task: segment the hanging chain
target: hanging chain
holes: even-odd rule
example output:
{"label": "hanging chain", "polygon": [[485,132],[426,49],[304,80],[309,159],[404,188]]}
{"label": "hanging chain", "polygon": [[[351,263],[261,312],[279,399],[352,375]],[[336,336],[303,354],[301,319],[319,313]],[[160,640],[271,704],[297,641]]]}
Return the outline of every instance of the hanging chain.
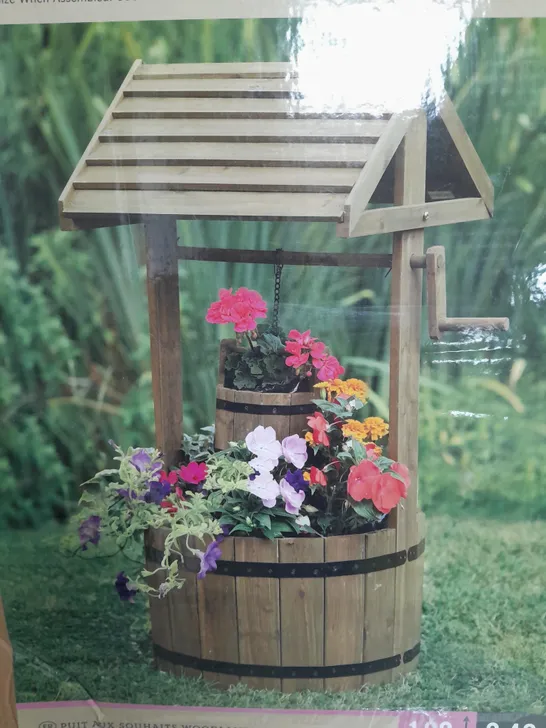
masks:
{"label": "hanging chain", "polygon": [[[279,317],[280,288],[281,284],[281,278],[283,267],[282,263],[276,263],[274,269],[274,296],[273,319],[273,329],[277,334],[279,330],[279,325],[278,321]],[[277,253],[281,253],[281,249],[277,249]]]}

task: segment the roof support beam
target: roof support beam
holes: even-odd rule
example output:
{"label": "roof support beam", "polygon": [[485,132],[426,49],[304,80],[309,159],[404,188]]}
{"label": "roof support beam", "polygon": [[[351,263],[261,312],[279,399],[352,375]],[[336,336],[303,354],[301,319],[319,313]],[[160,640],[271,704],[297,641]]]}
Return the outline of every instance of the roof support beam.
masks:
{"label": "roof support beam", "polygon": [[297,266],[352,267],[371,268],[390,268],[392,263],[392,256],[388,254],[345,254],[275,250],[267,251],[245,249],[204,248],[179,246],[178,251],[178,260],[185,260],[247,263],[254,264],[277,264]]}

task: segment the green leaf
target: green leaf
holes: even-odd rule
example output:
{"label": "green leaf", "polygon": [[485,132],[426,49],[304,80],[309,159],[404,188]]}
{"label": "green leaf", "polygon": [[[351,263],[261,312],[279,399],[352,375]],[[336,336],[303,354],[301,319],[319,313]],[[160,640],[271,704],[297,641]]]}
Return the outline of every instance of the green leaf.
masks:
{"label": "green leaf", "polygon": [[247,533],[251,533],[253,529],[252,528],[252,527],[245,523],[242,523],[237,525],[232,529],[231,530],[230,535],[236,532],[240,532],[241,531]]}
{"label": "green leaf", "polygon": [[258,513],[255,517],[255,521],[259,524],[261,528],[266,529],[271,529],[271,517],[269,514],[261,512],[263,513]]}
{"label": "green leaf", "polygon": [[352,440],[352,448],[355,457],[355,461],[358,463],[366,458],[366,451],[364,447],[361,443],[356,440]]}
{"label": "green leaf", "polygon": [[371,502],[372,501],[365,501],[357,502],[349,498],[348,501],[353,509],[356,513],[367,521],[373,522],[379,520],[376,512]]}

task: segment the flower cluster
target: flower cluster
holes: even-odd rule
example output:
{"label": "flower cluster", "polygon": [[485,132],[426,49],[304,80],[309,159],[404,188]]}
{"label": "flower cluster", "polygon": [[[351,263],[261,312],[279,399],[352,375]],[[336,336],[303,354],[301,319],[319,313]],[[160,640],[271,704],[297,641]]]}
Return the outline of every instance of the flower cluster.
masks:
{"label": "flower cluster", "polygon": [[242,286],[234,294],[231,289],[219,289],[219,300],[211,304],[206,316],[206,321],[210,323],[219,324],[233,323],[235,331],[239,333],[255,330],[257,325],[256,318],[266,318],[267,312],[267,306],[260,294]]}
{"label": "flower cluster", "polygon": [[[407,494],[410,483],[408,468],[384,456],[379,441],[388,434],[388,425],[379,416],[357,421],[355,413],[364,406],[367,386],[359,380],[342,380],[336,377],[321,384],[319,397],[313,401],[317,410],[307,418],[309,429],[302,435],[295,433],[280,439],[272,426],[257,425],[242,441],[232,442],[226,450],[217,452],[212,445],[195,459],[187,454],[196,452],[195,443],[188,438],[184,462],[167,472],[160,453],[155,449],[130,448],[126,453],[117,448],[119,468],[100,472],[91,481],[102,483],[98,493],[86,493],[82,496],[83,512],[78,528],[81,551],[87,551],[105,536],[121,547],[152,529],[168,529],[161,566],[153,572],[141,571],[141,579],[132,580],[123,572],[116,574],[115,587],[121,600],[131,602],[139,591],[163,598],[171,589],[182,587],[176,559],[196,562],[195,572],[200,580],[215,569],[222,553],[222,543],[228,535],[246,535],[275,539],[287,534],[338,535],[381,527],[384,518]],[[165,575],[158,589],[152,589],[146,579],[159,571]]]}
{"label": "flower cluster", "polygon": [[303,371],[306,377],[310,377],[313,373],[312,366],[316,371],[318,381],[327,381],[335,379],[343,374],[345,370],[336,358],[328,353],[326,345],[310,335],[310,329],[302,333],[296,330],[290,330],[286,344],[286,351],[290,354],[285,361],[286,365],[293,368],[298,372]]}
{"label": "flower cluster", "polygon": [[258,326],[257,319],[266,317],[267,305],[258,292],[243,287],[234,292],[230,289],[220,289],[218,300],[211,304],[206,315],[206,321],[215,324],[233,323],[236,335],[234,351],[226,358],[225,367],[226,380],[224,386],[241,390],[273,392],[309,391],[311,378],[315,377],[320,381],[338,380],[345,370],[324,343],[311,336],[310,329],[302,333],[294,329],[286,336],[276,327],[265,324]]}

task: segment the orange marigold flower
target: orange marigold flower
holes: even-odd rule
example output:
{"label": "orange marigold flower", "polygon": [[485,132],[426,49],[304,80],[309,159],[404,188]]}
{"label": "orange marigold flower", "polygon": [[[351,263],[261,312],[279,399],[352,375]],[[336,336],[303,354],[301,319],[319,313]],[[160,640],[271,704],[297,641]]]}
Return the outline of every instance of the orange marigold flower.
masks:
{"label": "orange marigold flower", "polygon": [[349,397],[353,396],[364,403],[366,399],[368,388],[363,381],[353,378],[344,381],[337,378],[313,385],[326,391],[328,396],[329,401],[340,395],[345,397]]}
{"label": "orange marigold flower", "polygon": [[315,443],[312,432],[308,432],[305,434],[305,438],[304,438],[309,445],[313,446],[316,444]]}
{"label": "orange marigold flower", "polygon": [[306,482],[310,482],[311,481],[311,477],[309,472],[305,471],[304,470],[303,477]]}
{"label": "orange marigold flower", "polygon": [[367,437],[373,441],[377,440],[386,435],[389,431],[389,426],[381,417],[367,417],[362,424]]}
{"label": "orange marigold flower", "polygon": [[342,427],[342,432],[345,438],[351,438],[359,442],[363,443],[367,435],[367,431],[362,422],[353,419],[349,419]]}

